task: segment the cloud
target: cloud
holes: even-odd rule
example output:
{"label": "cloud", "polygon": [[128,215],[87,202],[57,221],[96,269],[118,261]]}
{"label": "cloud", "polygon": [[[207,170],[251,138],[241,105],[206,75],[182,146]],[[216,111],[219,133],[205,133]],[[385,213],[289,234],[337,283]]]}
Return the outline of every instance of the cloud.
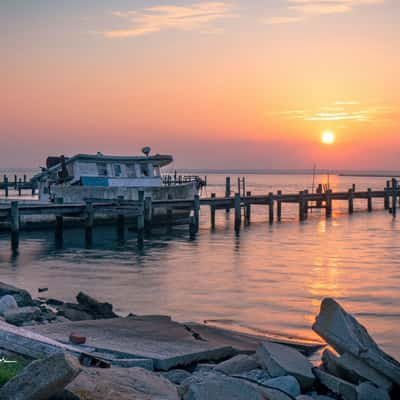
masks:
{"label": "cloud", "polygon": [[326,15],[350,13],[357,7],[365,5],[374,5],[383,4],[386,0],[286,0],[286,7],[290,15],[279,16],[266,19],[265,22],[268,24],[291,23],[305,20],[309,18]]}
{"label": "cloud", "polygon": [[224,19],[238,17],[234,12],[234,8],[230,3],[222,2],[198,2],[187,6],[167,5],[162,5],[149,7],[137,10],[123,11],[115,11],[111,14],[117,18],[127,21],[130,26],[125,29],[114,29],[103,32],[103,35],[108,38],[119,38],[141,36],[152,33],[161,31],[165,29],[173,29],[183,31],[190,31],[197,30],[202,33],[210,34],[221,33],[221,29],[212,26],[212,23]]}

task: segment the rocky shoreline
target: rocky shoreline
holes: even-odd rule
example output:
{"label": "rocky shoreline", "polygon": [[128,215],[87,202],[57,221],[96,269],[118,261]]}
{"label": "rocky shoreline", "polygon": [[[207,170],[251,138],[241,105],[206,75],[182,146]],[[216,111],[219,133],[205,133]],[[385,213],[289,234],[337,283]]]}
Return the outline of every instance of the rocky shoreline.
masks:
{"label": "rocky shoreline", "polygon": [[[253,400],[387,400],[400,398],[400,364],[381,350],[362,325],[333,299],[324,299],[312,329],[328,344],[310,343],[281,343],[261,337],[194,323],[180,324],[163,315],[120,317],[114,313],[112,304],[101,302],[84,293],[78,293],[75,303],[66,303],[60,300],[42,297],[35,299],[25,290],[0,282],[0,364],[0,376],[6,381],[0,388],[0,400],[126,400],[130,399],[157,400],[217,400],[222,399]],[[326,346],[317,365],[310,363],[309,355]],[[16,359],[22,367],[8,376],[6,372]],[[40,288],[41,296],[47,288]]]}

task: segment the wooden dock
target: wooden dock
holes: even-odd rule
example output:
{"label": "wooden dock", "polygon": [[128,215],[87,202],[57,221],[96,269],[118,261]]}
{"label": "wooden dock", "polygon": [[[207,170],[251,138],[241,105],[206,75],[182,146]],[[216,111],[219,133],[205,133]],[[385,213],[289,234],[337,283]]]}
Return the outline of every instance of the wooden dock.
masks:
{"label": "wooden dock", "polygon": [[[325,192],[320,184],[316,193],[310,193],[306,190],[293,194],[285,194],[281,191],[264,195],[254,195],[250,192],[245,190],[245,182],[238,180],[238,193],[231,195],[231,180],[226,178],[225,197],[218,197],[213,193],[210,197],[204,198],[197,196],[192,200],[163,200],[155,201],[145,196],[143,191],[139,191],[139,199],[135,201],[125,201],[122,197],[116,201],[99,201],[93,200],[77,204],[63,204],[63,199],[58,199],[53,203],[24,203],[16,200],[0,203],[0,222],[8,224],[10,233],[12,250],[17,251],[19,246],[20,220],[21,216],[49,216],[54,218],[56,238],[62,238],[65,218],[77,218],[85,230],[85,240],[89,245],[93,239],[94,215],[111,215],[116,217],[116,224],[118,232],[125,232],[126,217],[134,218],[137,232],[137,242],[139,247],[143,246],[145,232],[149,232],[154,224],[153,218],[154,212],[157,208],[166,209],[166,220],[163,225],[169,226],[180,224],[185,224],[189,226],[189,233],[192,238],[198,232],[200,221],[200,207],[210,207],[210,225],[214,230],[216,221],[216,211],[221,210],[228,212],[234,209],[234,226],[236,231],[240,230],[243,223],[248,225],[251,220],[251,207],[256,206],[263,206],[267,208],[267,223],[273,224],[282,220],[283,204],[298,204],[298,220],[302,222],[307,220],[310,210],[317,209],[324,210],[326,218],[331,218],[333,209],[333,201],[339,201],[346,202],[349,215],[355,212],[354,200],[365,200],[365,211],[373,212],[373,199],[383,199],[384,209],[389,211],[395,219],[397,212],[397,207],[400,196],[398,181],[394,178],[386,183],[386,187],[381,190],[356,191],[355,184],[346,192],[334,192],[328,188]],[[174,221],[172,217],[173,210],[185,210],[191,217]]]}

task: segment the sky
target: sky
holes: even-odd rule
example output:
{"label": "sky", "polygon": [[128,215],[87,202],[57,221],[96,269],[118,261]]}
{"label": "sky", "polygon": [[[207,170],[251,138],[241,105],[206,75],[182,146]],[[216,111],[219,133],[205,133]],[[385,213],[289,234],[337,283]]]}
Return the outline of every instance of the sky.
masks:
{"label": "sky", "polygon": [[[153,153],[167,153],[174,155],[176,168],[237,169],[300,169],[313,167],[339,169],[400,169],[400,0],[238,0],[228,1],[136,0],[1,0],[0,5],[0,167],[39,167],[49,155],[103,152],[107,154],[138,154],[143,146],[151,145]],[[324,131],[334,131],[336,141],[331,146],[320,142]]]}

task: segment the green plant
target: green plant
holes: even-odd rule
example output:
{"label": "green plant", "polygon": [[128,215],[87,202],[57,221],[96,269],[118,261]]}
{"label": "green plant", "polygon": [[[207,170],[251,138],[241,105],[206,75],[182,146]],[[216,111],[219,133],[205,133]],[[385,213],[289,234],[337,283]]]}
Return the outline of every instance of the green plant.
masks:
{"label": "green plant", "polygon": [[15,360],[17,361],[10,363],[0,362],[0,386],[2,386],[19,373],[26,365],[26,363],[19,360]]}

